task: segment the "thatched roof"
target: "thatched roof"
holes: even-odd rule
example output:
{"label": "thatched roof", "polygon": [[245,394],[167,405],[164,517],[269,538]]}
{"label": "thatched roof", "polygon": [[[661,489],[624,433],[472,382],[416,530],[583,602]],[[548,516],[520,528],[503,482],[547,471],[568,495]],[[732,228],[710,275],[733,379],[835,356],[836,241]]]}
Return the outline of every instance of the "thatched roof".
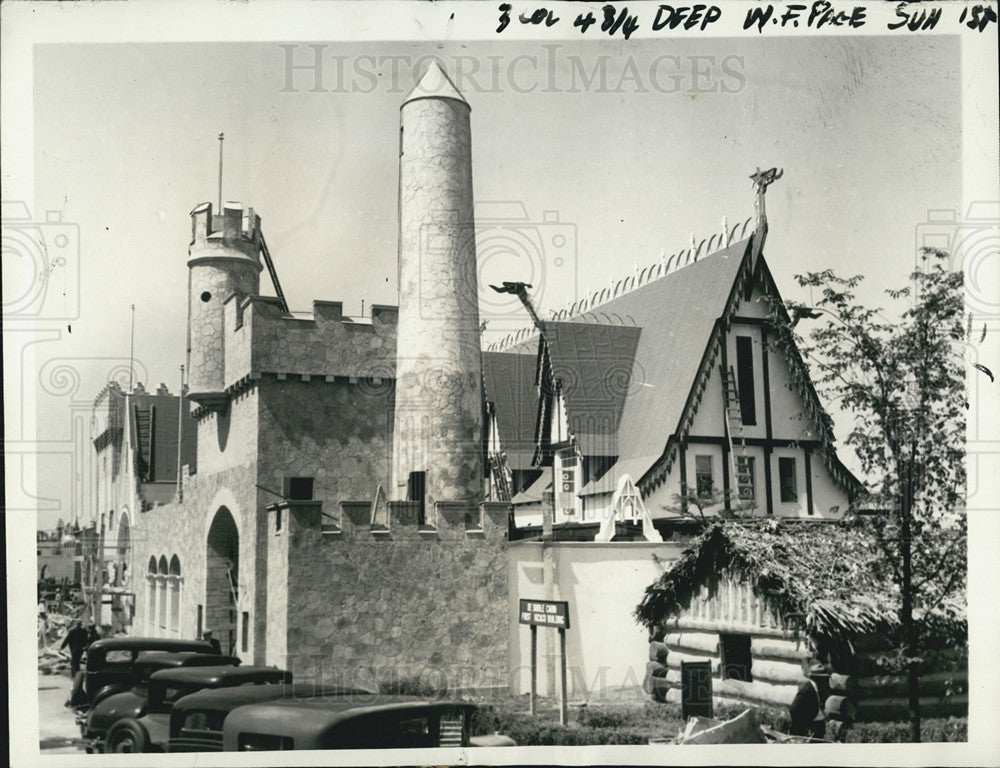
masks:
{"label": "thatched roof", "polygon": [[[672,567],[651,585],[634,613],[639,622],[650,627],[681,614],[705,585],[711,589],[722,575],[746,582],[792,624],[816,639],[848,640],[874,633],[890,633],[898,627],[899,593],[884,565],[884,557],[865,528],[845,523],[781,523],[776,520],[744,522],[718,522],[707,529]],[[966,635],[965,607],[952,603],[926,618],[925,625],[954,636]]]}

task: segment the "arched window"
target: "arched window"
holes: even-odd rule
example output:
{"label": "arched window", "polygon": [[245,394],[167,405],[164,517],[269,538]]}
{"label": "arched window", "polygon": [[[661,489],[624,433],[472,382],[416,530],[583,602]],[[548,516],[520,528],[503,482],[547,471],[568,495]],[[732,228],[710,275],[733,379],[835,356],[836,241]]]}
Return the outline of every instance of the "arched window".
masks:
{"label": "arched window", "polygon": [[167,575],[169,571],[167,559],[164,555],[161,555],[158,562],[158,575],[157,582],[158,592],[157,633],[157,637],[166,637],[168,634],[168,608]]}
{"label": "arched window", "polygon": [[182,582],[180,562],[178,556],[174,553],[169,564],[169,582],[168,586],[169,596],[169,624],[168,631],[170,636],[180,637],[180,609]]}
{"label": "arched window", "polygon": [[156,616],[157,607],[156,603],[157,591],[157,561],[155,556],[151,556],[148,563],[147,580],[146,610],[145,613],[145,631],[147,636],[156,637]]}

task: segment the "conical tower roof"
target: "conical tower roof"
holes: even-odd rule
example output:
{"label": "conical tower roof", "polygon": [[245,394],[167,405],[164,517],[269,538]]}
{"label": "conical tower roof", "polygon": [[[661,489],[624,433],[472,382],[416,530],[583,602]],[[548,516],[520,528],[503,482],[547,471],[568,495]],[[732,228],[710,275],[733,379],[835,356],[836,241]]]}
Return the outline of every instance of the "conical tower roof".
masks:
{"label": "conical tower roof", "polygon": [[451,80],[436,61],[432,60],[418,83],[404,99],[403,104],[419,99],[428,98],[443,98],[456,100],[469,107],[468,103]]}

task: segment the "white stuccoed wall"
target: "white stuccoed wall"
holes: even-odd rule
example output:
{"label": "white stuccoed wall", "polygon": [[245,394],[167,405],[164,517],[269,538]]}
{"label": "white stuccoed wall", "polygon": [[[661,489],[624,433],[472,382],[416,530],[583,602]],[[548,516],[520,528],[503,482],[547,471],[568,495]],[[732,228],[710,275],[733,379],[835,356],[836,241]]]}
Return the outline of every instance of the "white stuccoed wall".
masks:
{"label": "white stuccoed wall", "polygon": [[[530,691],[530,628],[518,623],[518,598],[562,600],[570,602],[570,628],[567,632],[568,697],[571,701],[640,697],[649,648],[647,630],[635,622],[632,613],[647,588],[662,572],[653,557],[654,553],[662,562],[678,559],[686,545],[683,541],[658,543],[638,542],[606,543],[578,542],[555,542],[544,547],[540,542],[512,541],[509,552],[509,574],[512,692],[520,695]],[[558,630],[542,627],[538,628],[538,691],[541,696],[558,695]]]}

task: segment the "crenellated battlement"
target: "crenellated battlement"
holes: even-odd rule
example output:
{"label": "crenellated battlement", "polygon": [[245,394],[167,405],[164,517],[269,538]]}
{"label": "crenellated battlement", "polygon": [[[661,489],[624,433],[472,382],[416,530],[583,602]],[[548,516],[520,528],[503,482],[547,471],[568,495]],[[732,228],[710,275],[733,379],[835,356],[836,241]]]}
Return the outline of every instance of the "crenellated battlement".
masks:
{"label": "crenellated battlement", "polygon": [[248,376],[255,378],[263,374],[303,377],[353,377],[367,379],[392,380],[395,376],[397,307],[372,304],[369,317],[359,318],[344,316],[342,302],[315,300],[311,316],[294,316],[285,314],[277,298],[256,295],[241,297],[234,293],[224,299],[225,387],[232,387]]}
{"label": "crenellated battlement", "polygon": [[221,214],[213,214],[213,204],[206,201],[191,211],[192,225],[192,235],[190,247],[191,257],[211,254],[202,252],[206,249],[210,252],[221,246],[230,249],[235,249],[247,257],[259,262],[259,255],[261,248],[261,220],[252,207],[244,208],[240,202],[227,202],[223,204]]}

